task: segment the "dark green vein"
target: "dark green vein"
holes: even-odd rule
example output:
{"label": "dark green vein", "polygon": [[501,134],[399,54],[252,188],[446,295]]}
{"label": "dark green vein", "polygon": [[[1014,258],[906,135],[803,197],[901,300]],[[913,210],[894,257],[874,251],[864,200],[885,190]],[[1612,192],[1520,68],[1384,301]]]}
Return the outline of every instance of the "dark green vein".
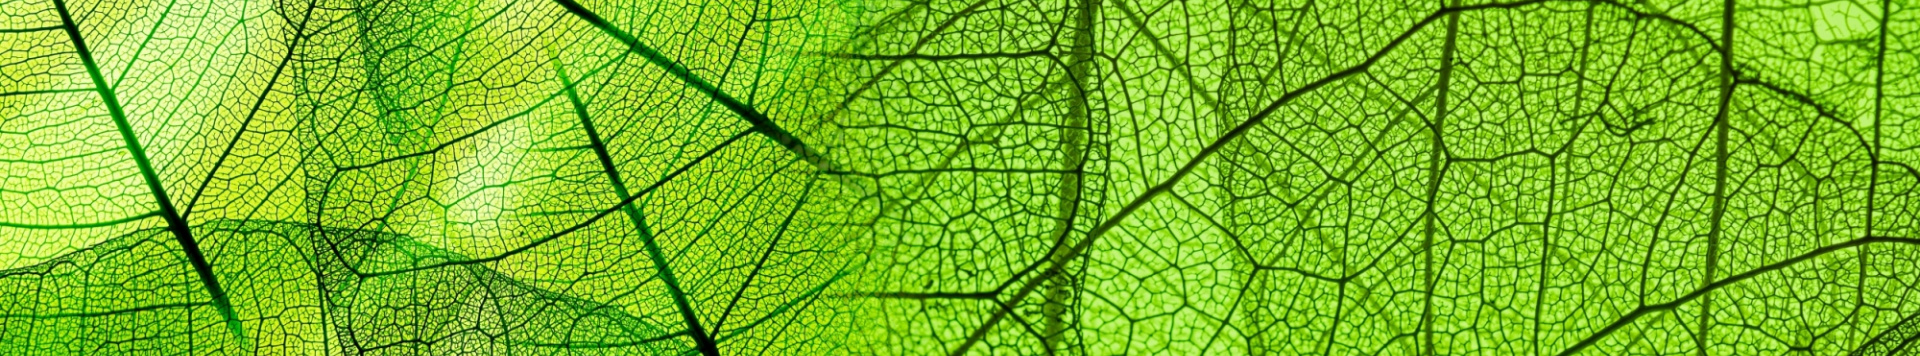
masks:
{"label": "dark green vein", "polygon": [[904,61],[908,60],[929,61],[971,60],[984,59],[1022,59],[1026,58],[1052,55],[1046,48],[1026,51],[1014,52],[966,53],[938,55],[921,54],[875,55],[850,53],[821,53],[820,55],[832,58],[859,60],[890,61]]}
{"label": "dark green vein", "polygon": [[648,344],[668,340],[686,335],[689,331],[678,331],[680,332],[669,333],[638,340],[623,342],[576,342],[554,343],[522,342],[516,342],[513,344],[540,347],[560,348],[572,350],[587,349],[605,349],[622,348],[647,345]]}
{"label": "dark green vein", "polygon": [[[170,16],[178,0],[172,0],[164,7],[159,15],[132,54],[132,58],[139,58],[148,47],[156,36],[161,33],[162,26]],[[127,65],[123,68],[119,76],[114,79],[109,85],[114,88],[118,88],[119,84],[123,83],[128,75],[134,72],[132,68],[141,61],[128,61]],[[224,44],[225,35],[223,35],[221,43]],[[243,26],[235,25],[235,29]]]}
{"label": "dark green vein", "polygon": [[[718,356],[717,346],[711,336],[702,326],[696,312],[692,307],[683,288],[638,208],[632,204],[621,204],[620,209],[630,220],[643,243],[645,251],[666,287],[667,292],[688,328],[688,335],[693,338],[697,349],[707,356]],[[627,189],[619,173],[614,160],[587,112],[586,107],[579,97],[572,81],[566,73],[564,66],[555,61],[554,66],[557,74],[563,85],[563,90],[580,122],[592,148],[617,197],[623,201],[630,201],[635,197]]]}
{"label": "dark green vein", "polygon": [[31,229],[74,229],[99,227],[115,225],[133,221],[141,220],[159,215],[159,212],[149,212],[149,213],[111,220],[88,223],[64,224],[31,224],[0,221],[0,227],[20,228]]}
{"label": "dark green vein", "polygon": [[1572,355],[1596,343],[1605,337],[1640,318],[1652,313],[1671,310],[1718,289],[1773,271],[1787,268],[1804,261],[1830,253],[1850,248],[1878,244],[1899,244],[1920,246],[1920,238],[1910,238],[1875,236],[1869,236],[1819,248],[1787,259],[1714,281],[1668,302],[1641,306],[1630,311],[1606,326],[1558,354],[1562,356]]}
{"label": "dark green vein", "polygon": [[794,205],[780,224],[776,227],[776,231],[764,249],[747,276],[723,310],[722,315],[714,325],[716,330],[722,329],[738,302],[744,298],[746,292],[761,273],[773,253],[778,247],[782,239],[791,228],[791,224],[807,202],[810,193],[819,180],[808,176],[807,182],[803,187]]}
{"label": "dark green vein", "polygon": [[[1434,239],[1437,215],[1436,207],[1439,196],[1439,189],[1451,164],[1447,146],[1443,134],[1448,108],[1452,76],[1454,71],[1458,28],[1458,14],[1448,14],[1447,18],[1435,99],[1435,113],[1428,126],[1431,142],[1428,154],[1428,180],[1425,192],[1425,206],[1422,214],[1423,238],[1421,247],[1423,280],[1422,311],[1417,328],[1420,333],[1422,355],[1434,355],[1433,294],[1437,280],[1433,258]],[[1535,337],[1538,336],[1538,309],[1536,305]],[[1450,3],[1456,7],[1460,1],[1454,0]],[[1538,355],[1537,340],[1533,348]]]}
{"label": "dark green vein", "polygon": [[54,319],[61,318],[84,318],[97,317],[153,311],[166,309],[189,308],[203,306],[207,304],[203,302],[195,303],[172,303],[152,305],[123,309],[105,311],[43,314],[0,314],[0,318]]}
{"label": "dark green vein", "polygon": [[0,97],[17,96],[44,95],[68,93],[87,92],[95,90],[91,89],[49,89],[47,90],[32,90],[22,91],[0,92]]}
{"label": "dark green vein", "polygon": [[133,130],[113,89],[108,86],[67,7],[64,0],[54,0],[55,8],[76,51],[110,114],[125,145],[159,207],[161,215],[209,294],[212,303],[225,320],[226,326],[238,342],[244,345],[246,341],[242,327],[230,301],[218,282],[211,267],[193,236],[189,226],[170,200],[144,149]]}
{"label": "dark green vein", "polygon": [[[1872,338],[1868,340],[1848,355],[1853,356],[1867,356],[1872,352],[1877,352],[1871,356],[1888,356],[1897,355],[1900,350],[1912,344],[1916,339],[1920,339],[1920,330],[1911,330],[1920,328],[1920,311],[1911,314],[1890,326]],[[1895,344],[1888,348],[1887,344]],[[1908,333],[1903,338],[1902,333]]]}
{"label": "dark green vein", "polygon": [[[1724,218],[1727,206],[1728,162],[1729,108],[1735,88],[1733,66],[1734,44],[1733,40],[1735,0],[1725,0],[1722,15],[1719,79],[1719,96],[1713,127],[1715,138],[1715,148],[1716,166],[1705,263],[1704,284],[1714,280],[1717,269],[1721,238],[1724,233]],[[1705,294],[1700,304],[1699,327],[1694,335],[1697,353],[1703,356],[1708,354],[1711,322],[1712,294]]]}
{"label": "dark green vein", "polygon": [[[1058,187],[1054,226],[1051,234],[1054,246],[1065,246],[1075,241],[1073,235],[1081,206],[1085,179],[1086,151],[1091,145],[1084,130],[1074,128],[1088,126],[1091,118],[1088,97],[1089,85],[1093,62],[1095,29],[1099,0],[1080,0],[1075,3],[1072,29],[1073,31],[1066,71],[1069,95],[1067,112],[1061,123],[1065,128],[1057,129],[1064,170]],[[1048,355],[1066,352],[1072,347],[1063,344],[1074,305],[1080,293],[1078,277],[1065,273],[1057,273],[1050,276],[1043,296],[1041,341]],[[1050,264],[1066,266],[1079,256],[1065,254],[1065,250],[1055,247]]]}
{"label": "dark green vein", "polygon": [[[944,33],[959,21],[972,15],[992,0],[978,0],[959,10],[945,19],[920,38],[902,55],[895,55],[891,61],[874,74],[867,76],[867,80],[859,86],[850,91],[840,104],[836,106],[835,111],[843,110],[864,93],[890,74],[906,60],[918,55],[920,50],[928,44],[934,38]],[[902,9],[903,14],[909,9]],[[828,115],[830,121],[833,115]]]}
{"label": "dark green vein", "polygon": [[853,273],[857,266],[850,266],[837,272],[831,277],[781,304],[755,320],[743,326],[726,330],[726,334],[721,336],[718,340],[723,341],[729,340],[738,335],[753,329],[764,323],[795,309],[797,303],[799,309],[805,309],[820,298],[824,291],[842,279]]}
{"label": "dark green vein", "polygon": [[182,213],[182,218],[190,217],[196,207],[198,202],[212,182],[218,172],[246,132],[275,86],[279,81],[288,63],[292,61],[302,40],[306,38],[306,26],[311,17],[317,3],[309,2],[306,15],[297,26],[293,35],[286,48],[286,53],[276,67],[258,96],[223,150],[205,176],[186,207],[186,211]]}
{"label": "dark green vein", "polygon": [[0,29],[0,34],[9,33],[28,33],[35,32],[59,30],[63,28],[62,26],[44,26],[42,27],[20,28],[10,28]]}
{"label": "dark green vein", "polygon": [[573,14],[629,47],[630,51],[640,55],[651,63],[659,67],[696,90],[706,95],[737,114],[751,125],[755,132],[767,137],[793,153],[800,159],[822,170],[830,169],[832,165],[820,153],[809,147],[795,135],[783,128],[752,106],[740,101],[696,74],[689,68],[642,42],[630,34],[618,28],[573,0],[554,0]]}
{"label": "dark green vein", "polygon": [[[1872,141],[1868,150],[1869,158],[1869,177],[1866,195],[1865,230],[1869,237],[1874,233],[1877,189],[1880,170],[1883,104],[1885,96],[1884,89],[1885,60],[1887,43],[1886,38],[1888,19],[1892,16],[1891,7],[1891,0],[1882,0],[1877,33],[1877,50],[1875,56],[1874,100],[1872,118]],[[1866,281],[1869,263],[1869,249],[1864,248],[1857,254],[1858,268],[1856,280],[1854,307],[1847,318],[1851,319],[1865,305]]]}

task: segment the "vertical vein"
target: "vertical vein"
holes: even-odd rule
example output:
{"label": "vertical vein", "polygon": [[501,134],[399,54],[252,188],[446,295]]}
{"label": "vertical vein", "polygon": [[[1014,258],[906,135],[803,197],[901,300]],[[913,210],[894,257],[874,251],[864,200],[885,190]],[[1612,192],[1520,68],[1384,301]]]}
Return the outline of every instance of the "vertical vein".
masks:
{"label": "vertical vein", "polygon": [[1875,58],[1875,71],[1873,117],[1873,142],[1869,152],[1870,156],[1870,184],[1868,188],[1866,224],[1866,235],[1871,236],[1874,228],[1875,194],[1874,190],[1877,185],[1878,168],[1880,161],[1881,140],[1884,93],[1884,68],[1887,46],[1886,33],[1889,19],[1892,15],[1891,10],[1891,0],[1883,0],[1879,21],[1878,46]]}
{"label": "vertical vein", "polygon": [[[1722,17],[1719,86],[1720,90],[1718,104],[1713,124],[1716,157],[1715,180],[1706,259],[1703,283],[1711,283],[1717,271],[1717,263],[1721,236],[1724,232],[1723,221],[1726,212],[1728,163],[1727,143],[1729,131],[1729,108],[1734,88],[1733,72],[1735,0],[1725,0]],[[1711,317],[1712,294],[1703,295],[1700,306],[1699,327],[1695,340],[1698,354],[1706,356]]]}
{"label": "vertical vein", "polygon": [[[1089,108],[1087,94],[1093,47],[1094,17],[1099,5],[1099,0],[1081,0],[1076,3],[1074,21],[1075,31],[1069,50],[1067,74],[1071,83],[1068,112],[1059,131],[1064,167],[1058,192],[1057,218],[1052,236],[1057,236],[1056,246],[1066,246],[1076,241],[1071,237],[1081,199],[1085,161],[1086,132],[1079,128],[1088,126]],[[1067,328],[1066,316],[1078,291],[1076,278],[1063,271],[1049,276],[1047,289],[1043,298],[1043,342],[1049,353],[1056,353],[1065,348],[1061,343]],[[1063,248],[1054,248],[1055,253],[1049,257],[1053,265],[1067,265],[1076,257]]]}
{"label": "vertical vein", "polygon": [[[1328,85],[1365,72],[1387,54],[1392,52],[1417,32],[1441,18],[1454,13],[1477,10],[1514,8],[1543,2],[1546,0],[1522,0],[1513,2],[1485,4],[1443,8],[1419,20],[1360,62],[1284,93],[1201,149],[1160,182],[1149,187],[1092,228],[1068,250],[1071,255],[1083,254],[1101,237],[1117,228],[1133,214],[1164,193],[1169,191],[1209,158],[1268,119],[1280,108],[1293,101]],[[981,341],[992,328],[1007,317],[1009,313],[1043,283],[1031,282],[1025,283],[969,334],[949,355],[963,355],[974,345]],[[1027,271],[1039,271],[1041,277],[1061,272],[1066,265],[1046,265],[1042,270],[1037,263]],[[1006,281],[1001,289],[1026,279],[1028,272],[1024,270]]]}
{"label": "vertical vein", "polygon": [[228,329],[243,346],[246,342],[242,327],[226,294],[219,284],[210,265],[203,254],[188,225],[174,206],[166,192],[143,147],[139,142],[112,87],[108,85],[67,7],[64,0],[54,0],[56,10],[62,21],[63,26],[95,87],[95,91],[100,95],[124,143],[160,209],[160,216],[166,221],[168,230],[172,233],[210,296],[213,305],[222,316]]}
{"label": "vertical vein", "polygon": [[[1874,232],[1877,188],[1880,158],[1884,93],[1884,67],[1887,44],[1886,35],[1889,18],[1892,16],[1890,0],[1882,0],[1879,21],[1878,46],[1875,59],[1874,100],[1872,121],[1873,141],[1869,150],[1869,184],[1867,188],[1867,200],[1865,220],[1865,236],[1873,236]],[[1862,248],[1857,257],[1859,266],[1856,280],[1855,313],[1864,305],[1865,283],[1868,266],[1869,249]]]}
{"label": "vertical vein", "polygon": [[[1423,263],[1423,295],[1422,310],[1419,326],[1423,356],[1435,354],[1433,307],[1433,294],[1437,280],[1433,257],[1436,211],[1439,187],[1448,168],[1447,148],[1442,133],[1448,109],[1450,84],[1455,62],[1458,14],[1447,14],[1445,35],[1435,101],[1435,116],[1428,126],[1431,138],[1428,166],[1429,177],[1426,189],[1426,206],[1422,215],[1423,225],[1423,241],[1421,247]],[[1453,0],[1451,6],[1458,6],[1459,0]]]}

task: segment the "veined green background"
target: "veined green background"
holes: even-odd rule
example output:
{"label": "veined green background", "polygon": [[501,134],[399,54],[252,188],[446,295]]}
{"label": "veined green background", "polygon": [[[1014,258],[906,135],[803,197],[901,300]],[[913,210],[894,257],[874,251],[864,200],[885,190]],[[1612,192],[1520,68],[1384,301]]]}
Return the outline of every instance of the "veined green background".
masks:
{"label": "veined green background", "polygon": [[[0,190],[0,303],[0,354],[671,354],[696,348],[682,313],[697,315],[705,337],[733,352],[768,349],[811,354],[846,349],[824,340],[850,315],[820,301],[826,288],[851,273],[846,226],[829,223],[847,210],[837,184],[810,184],[813,169],[751,130],[754,126],[667,70],[678,66],[804,136],[816,132],[828,90],[839,74],[817,52],[842,43],[847,13],[830,2],[585,2],[579,11],[549,1],[35,1],[6,1],[0,12],[5,74],[0,105],[4,182]],[[198,274],[176,230],[196,241],[214,282]],[[139,146],[151,168],[138,165],[129,141]],[[174,210],[159,210],[157,189],[166,194]],[[630,36],[647,48],[631,47],[612,33]],[[604,18],[605,30],[584,18]]]}
{"label": "veined green background", "polygon": [[1920,125],[1920,16],[1907,1],[1416,1],[1240,0],[672,1],[152,1],[0,0],[0,354],[904,354],[1714,354],[1920,354]]}

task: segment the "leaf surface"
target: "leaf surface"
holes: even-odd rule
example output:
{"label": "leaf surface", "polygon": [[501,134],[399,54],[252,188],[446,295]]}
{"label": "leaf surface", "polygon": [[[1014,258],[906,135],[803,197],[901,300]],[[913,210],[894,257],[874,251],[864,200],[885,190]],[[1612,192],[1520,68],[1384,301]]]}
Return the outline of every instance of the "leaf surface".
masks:
{"label": "leaf surface", "polygon": [[850,52],[857,78],[834,122],[866,150],[843,174],[874,182],[874,249],[881,258],[852,295],[878,321],[865,352],[880,354],[1765,354],[1892,349],[1913,305],[1917,176],[1913,168],[1914,11],[1900,1],[1781,2],[1433,1],[1017,1],[892,2],[872,9]]}
{"label": "leaf surface", "polygon": [[827,287],[855,271],[843,229],[845,185],[816,174],[825,160],[803,143],[816,132],[830,60],[803,54],[835,45],[843,14],[826,2],[323,1],[61,1],[9,1],[0,17],[1,63],[9,80],[0,89],[0,172],[0,245],[0,348],[32,354],[573,354],[653,354],[833,350],[841,346],[813,325],[845,317],[835,304],[819,302]]}
{"label": "leaf surface", "polygon": [[1919,350],[1919,166],[1920,16],[1905,1],[1293,0],[1158,1],[604,0],[375,1],[12,0],[0,12],[0,257],[0,354],[1248,354],[1811,354],[1906,355]]}

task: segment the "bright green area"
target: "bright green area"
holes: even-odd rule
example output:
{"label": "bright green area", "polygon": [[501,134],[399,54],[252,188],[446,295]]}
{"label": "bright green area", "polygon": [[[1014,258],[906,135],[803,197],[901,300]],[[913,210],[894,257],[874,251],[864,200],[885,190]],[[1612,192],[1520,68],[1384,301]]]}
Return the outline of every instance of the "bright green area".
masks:
{"label": "bright green area", "polygon": [[782,355],[1119,354],[1225,355],[1920,354],[1920,67],[1920,10],[1901,1],[1441,1],[825,0],[155,1],[6,0],[0,14],[0,354]]}
{"label": "bright green area", "polygon": [[1920,307],[1920,201],[1914,200],[1920,184],[1920,11],[1903,1],[1220,1],[1075,0],[1035,2],[980,0],[895,3],[869,13],[866,30],[845,57],[856,66],[849,110],[836,121],[861,149],[835,157],[875,176],[874,262],[863,271],[859,310],[886,316],[865,327],[874,354],[1233,354],[1262,355],[1849,354],[1919,353]]}
{"label": "bright green area", "polygon": [[813,136],[833,72],[830,58],[805,55],[839,45],[847,14],[828,2],[320,1],[30,1],[0,5],[0,94],[0,318],[0,354],[665,354],[773,349],[820,353],[846,348],[821,326],[851,317],[826,301],[829,287],[853,273],[841,185],[821,178],[774,136]]}

